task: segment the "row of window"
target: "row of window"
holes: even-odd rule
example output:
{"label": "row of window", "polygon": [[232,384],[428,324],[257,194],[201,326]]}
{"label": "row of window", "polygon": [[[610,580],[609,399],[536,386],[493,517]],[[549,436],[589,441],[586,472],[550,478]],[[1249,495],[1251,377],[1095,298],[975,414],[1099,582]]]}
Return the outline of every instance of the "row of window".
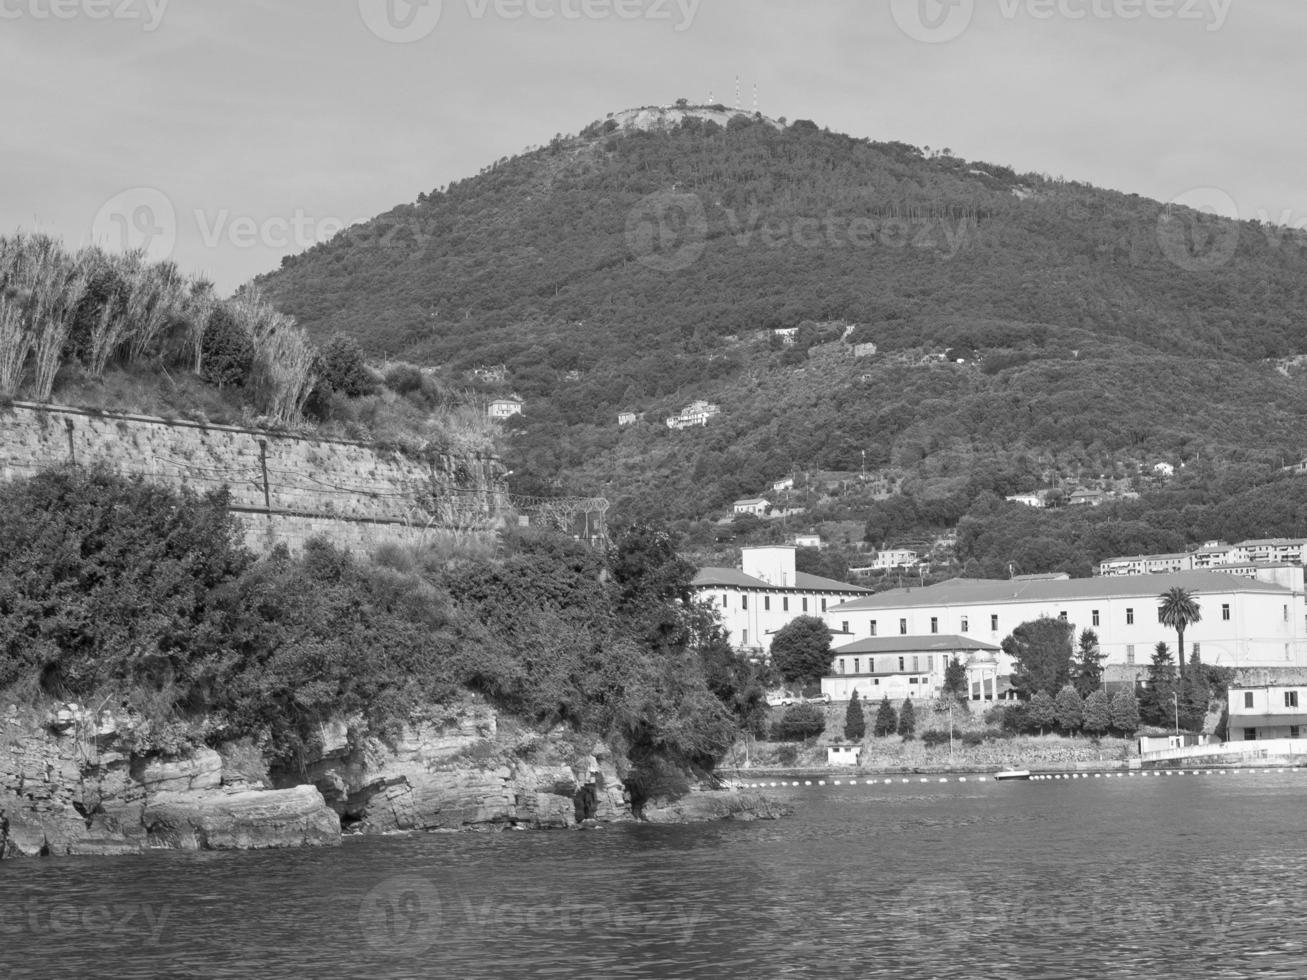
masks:
{"label": "row of window", "polygon": [[[1128,606],[1125,610],[1125,625],[1135,625],[1135,609]],[[941,631],[939,617],[933,615],[930,619],[930,634],[937,634]],[[969,615],[962,615],[960,621],[960,632],[965,635],[970,631]],[[1231,605],[1224,602],[1221,606],[1221,619],[1228,622],[1231,618]],[[1091,625],[1096,628],[1101,626],[1100,610],[1094,608],[1091,612]],[[996,634],[999,630],[999,615],[990,614],[990,631]],[[899,631],[901,635],[908,635],[908,619],[899,618]],[[871,637],[878,635],[878,620],[871,620],[869,625]],[[1068,613],[1064,610],[1059,612],[1058,618],[1064,621],[1068,621]],[[1283,621],[1288,622],[1288,605],[1283,605]],[[1160,608],[1158,614],[1159,624],[1162,618]]]}
{"label": "row of window", "polygon": [[[897,662],[897,672],[906,672],[910,661],[912,672],[919,672],[924,669],[928,673],[934,670],[934,655],[914,655],[888,656],[879,658],[882,673],[895,673],[894,663]],[[846,668],[851,664],[851,674],[861,674],[862,657],[839,657],[838,662],[838,674],[850,673]],[[877,658],[869,655],[866,659],[866,674],[877,674],[876,664]]]}
{"label": "row of window", "polygon": [[[1299,708],[1299,691],[1285,691],[1283,694],[1284,707],[1289,708]],[[1246,691],[1243,696],[1243,706],[1246,710],[1254,708],[1254,692]]]}
{"label": "row of window", "polygon": [[[1257,729],[1250,727],[1243,729],[1245,741],[1253,741],[1257,740]],[[1289,726],[1289,738],[1293,739],[1297,739],[1301,737],[1299,725]]]}
{"label": "row of window", "polygon": [[[781,611],[790,612],[790,597],[781,597]],[[772,596],[762,596],[764,611],[771,611]],[[801,597],[801,613],[809,613],[809,601],[808,597]],[[746,611],[749,607],[749,595],[744,593],[741,597],[741,609]],[[728,593],[721,593],[721,606],[723,610],[729,608]],[[828,599],[820,598],[820,611],[824,614],[827,610]]]}

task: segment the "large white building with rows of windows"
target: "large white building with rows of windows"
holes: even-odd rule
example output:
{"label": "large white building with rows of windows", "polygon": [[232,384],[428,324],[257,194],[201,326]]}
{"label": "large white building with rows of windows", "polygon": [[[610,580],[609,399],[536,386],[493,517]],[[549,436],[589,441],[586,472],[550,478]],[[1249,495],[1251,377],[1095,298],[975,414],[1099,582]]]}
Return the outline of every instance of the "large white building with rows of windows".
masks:
{"label": "large white building with rows of windows", "polygon": [[691,584],[696,597],[718,610],[733,646],[765,654],[769,653],[772,636],[792,620],[805,615],[822,618],[829,609],[870,593],[868,589],[797,571],[795,546],[742,548],[742,568],[702,568]]}
{"label": "large white building with rows of windows", "polygon": [[[1304,602],[1303,567],[1282,565],[1259,568],[1255,577],[1237,576],[1210,571],[1081,579],[1046,577],[1006,580],[952,580],[924,588],[897,589],[855,599],[827,610],[826,621],[835,634],[836,652],[862,638],[891,636],[924,638],[954,635],[998,646],[1019,624],[1046,616],[1072,622],[1077,636],[1083,628],[1094,630],[1107,664],[1147,665],[1159,640],[1176,650],[1176,632],[1159,621],[1159,595],[1176,586],[1190,591],[1199,605],[1202,620],[1189,626],[1185,634],[1186,656],[1197,650],[1204,663],[1234,667],[1307,666],[1307,607]],[[1011,673],[1010,658],[999,653],[997,669],[1001,677]]]}

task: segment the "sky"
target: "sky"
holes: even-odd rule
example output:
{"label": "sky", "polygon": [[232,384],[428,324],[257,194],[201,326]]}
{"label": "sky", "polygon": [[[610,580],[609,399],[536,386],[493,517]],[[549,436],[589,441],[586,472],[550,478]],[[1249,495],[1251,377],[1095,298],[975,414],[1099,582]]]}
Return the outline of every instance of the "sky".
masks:
{"label": "sky", "polygon": [[0,234],[40,230],[62,237],[70,246],[139,247],[213,280],[224,294],[340,229],[624,108],[688,100],[734,102],[738,76],[744,104],[773,117],[805,118],[850,135],[951,149],[956,155],[1278,223],[1307,227],[1307,126],[1302,126],[1300,46],[1307,37],[1307,4],[1297,0],[0,0]]}

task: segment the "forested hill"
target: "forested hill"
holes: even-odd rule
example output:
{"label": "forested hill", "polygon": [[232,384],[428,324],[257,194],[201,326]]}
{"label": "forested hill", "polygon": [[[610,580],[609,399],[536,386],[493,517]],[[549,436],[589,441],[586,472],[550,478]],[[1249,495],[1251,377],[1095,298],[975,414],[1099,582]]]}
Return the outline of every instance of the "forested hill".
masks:
{"label": "forested hill", "polygon": [[[272,300],[316,334],[353,333],[370,351],[438,366],[463,386],[476,366],[506,365],[506,378],[482,386],[523,396],[526,415],[510,424],[510,460],[520,490],[604,493],[628,516],[690,519],[714,513],[736,496],[758,493],[794,469],[895,468],[920,495],[1014,493],[1055,477],[1165,459],[1178,464],[1197,457],[1255,466],[1307,456],[1307,391],[1293,368],[1271,361],[1307,350],[1307,253],[1294,234],[1248,222],[1237,224],[1126,194],[929,150],[831,133],[806,120],[781,125],[757,116],[653,112],[596,123],[398,207],[292,259],[260,282]],[[706,429],[671,432],[660,421],[699,397],[722,405]],[[619,429],[618,411],[647,412],[645,421]],[[771,331],[802,326],[792,348]]]}

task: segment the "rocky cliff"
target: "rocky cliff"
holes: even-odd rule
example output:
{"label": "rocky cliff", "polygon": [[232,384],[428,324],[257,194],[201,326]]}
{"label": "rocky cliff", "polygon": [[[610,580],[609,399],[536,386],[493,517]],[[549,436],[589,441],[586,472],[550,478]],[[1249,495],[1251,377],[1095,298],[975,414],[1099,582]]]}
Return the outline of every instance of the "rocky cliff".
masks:
{"label": "rocky cliff", "polygon": [[[149,848],[236,849],[337,844],[346,833],[515,828],[563,828],[634,820],[619,774],[619,760],[603,741],[562,728],[544,733],[502,716],[477,698],[436,710],[389,741],[360,733],[360,726],[344,720],[323,726],[318,750],[291,769],[256,773],[236,748],[198,749],[181,758],[142,757],[133,752],[134,722],[68,705],[48,716],[25,715],[11,707],[0,719],[0,856],[127,854]],[[779,816],[764,800],[737,793],[704,791],[675,802],[654,802],[642,816],[658,823]]]}

